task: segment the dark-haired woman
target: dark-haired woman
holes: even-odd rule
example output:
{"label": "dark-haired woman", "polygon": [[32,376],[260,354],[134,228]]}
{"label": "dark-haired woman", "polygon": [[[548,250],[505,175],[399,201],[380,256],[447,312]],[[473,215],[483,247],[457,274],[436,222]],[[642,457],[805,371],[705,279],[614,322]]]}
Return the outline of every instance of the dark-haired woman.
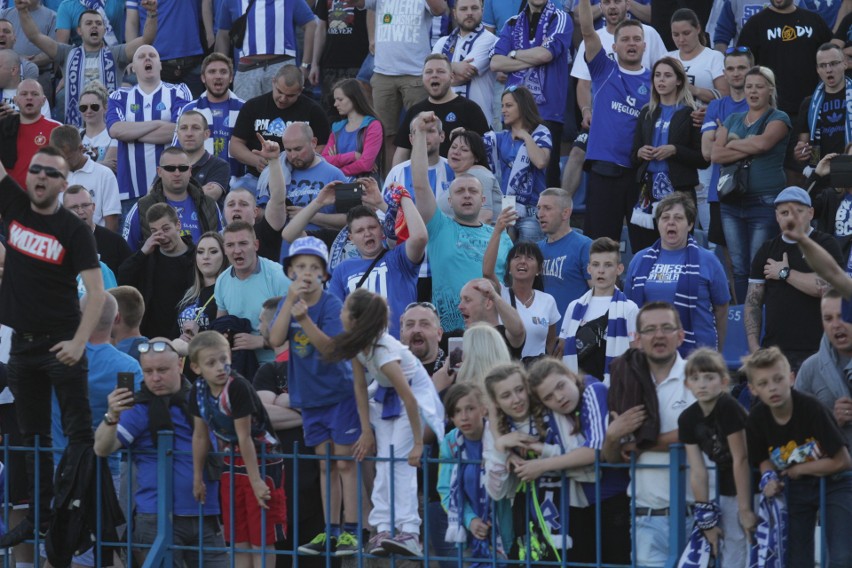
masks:
{"label": "dark-haired woman", "polygon": [[383,145],[383,128],[358,81],[354,79],[346,79],[337,83],[334,88],[334,105],[338,112],[344,119],[334,123],[328,142],[322,152],[322,157],[351,178],[370,176],[378,176],[380,171],[380,156]]}
{"label": "dark-haired woman", "polygon": [[503,93],[501,101],[504,130],[500,132],[487,132],[484,137],[492,170],[500,173],[502,194],[515,197],[518,217],[516,228],[519,239],[535,242],[544,238],[536,216],[536,208],[539,194],[547,187],[546,173],[554,140],[539,113],[533,96],[526,87],[511,87]]}
{"label": "dark-haired woman", "polygon": [[[450,134],[450,146],[447,156],[448,163],[456,177],[466,173],[472,175],[477,178],[482,186],[485,200],[479,219],[484,223],[492,224],[500,212],[502,201],[502,192],[498,180],[489,167],[485,143],[480,135],[472,130],[456,129]],[[449,216],[453,214],[449,204],[449,190],[439,188],[436,197],[437,202],[442,211]]]}
{"label": "dark-haired woman", "polygon": [[498,281],[495,270],[501,235],[509,223],[518,218],[516,212],[507,208],[498,217],[490,240],[483,258],[483,277],[487,278],[501,288],[501,297],[517,310],[524,325],[526,336],[521,357],[526,361],[552,352],[558,338],[558,323],[561,317],[554,297],[544,291],[543,279],[541,274],[544,264],[544,258],[538,245],[532,242],[519,240],[509,251],[506,258],[507,269],[502,284]]}
{"label": "dark-haired woman", "polygon": [[[357,461],[371,454],[374,447],[378,458],[389,458],[393,446],[395,462],[381,461],[376,464],[376,476],[372,494],[373,507],[368,522],[377,529],[377,534],[369,541],[366,550],[369,554],[385,555],[393,553],[409,556],[422,556],[419,536],[420,520],[417,500],[410,497],[417,494],[417,470],[423,450],[423,429],[427,424],[440,440],[444,434],[444,410],[434,385],[422,364],[404,345],[387,333],[389,311],[385,298],[361,288],[348,295],[341,311],[341,321],[345,332],[333,338],[334,358],[338,360],[352,359],[355,394],[363,432],[353,449]],[[378,387],[370,398],[367,386],[367,373]],[[391,502],[391,487],[395,496]]]}

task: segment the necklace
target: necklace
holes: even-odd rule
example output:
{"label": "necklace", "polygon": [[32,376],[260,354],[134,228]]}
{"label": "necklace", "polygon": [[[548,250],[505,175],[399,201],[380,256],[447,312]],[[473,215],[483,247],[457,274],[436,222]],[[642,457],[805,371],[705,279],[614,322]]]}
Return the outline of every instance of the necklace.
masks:
{"label": "necklace", "polygon": [[533,302],[535,297],[535,290],[533,289],[531,294],[527,301],[522,300],[516,293],[516,296],[526,308],[529,308]]}
{"label": "necklace", "polygon": [[756,119],[750,121],[749,118],[748,113],[747,113],[744,119],[744,123],[747,128],[749,128],[755,124],[760,117],[759,115]]}

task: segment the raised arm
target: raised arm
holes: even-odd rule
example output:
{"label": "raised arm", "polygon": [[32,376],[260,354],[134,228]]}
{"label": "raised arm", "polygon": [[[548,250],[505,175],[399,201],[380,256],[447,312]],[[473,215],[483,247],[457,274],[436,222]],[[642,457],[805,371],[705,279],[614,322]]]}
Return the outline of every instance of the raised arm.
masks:
{"label": "raised arm", "polygon": [[[150,45],[154,43],[158,28],[158,23],[157,0],[143,0],[139,5],[147,11],[146,21],[143,30],[142,36],[136,38],[128,41],[125,45],[125,52],[128,59],[132,60],[133,56],[138,48],[143,45]],[[211,0],[202,0],[208,4]]]}
{"label": "raised arm", "polygon": [[58,52],[58,45],[56,41],[40,31],[28,8],[28,2],[22,2],[22,0],[16,0],[16,6],[18,9],[18,15],[21,27],[28,40],[44,53],[49,59],[55,59]]}
{"label": "raised arm", "polygon": [[400,200],[400,206],[404,215],[409,234],[409,238],[405,242],[406,257],[413,263],[419,263],[423,261],[426,248],[428,241],[428,235],[426,226],[418,211],[416,206],[410,197],[404,195]]}
{"label": "raised arm", "polygon": [[594,27],[591,4],[589,0],[579,0],[577,7],[577,16],[586,50],[585,57],[587,62],[592,60],[602,48],[602,43]]}
{"label": "raised arm", "polygon": [[434,112],[424,112],[417,116],[411,123],[412,138],[411,165],[412,182],[414,189],[416,207],[425,223],[429,223],[436,212],[437,206],[435,196],[429,182],[428,173],[428,160],[426,142],[426,132],[437,120]]}
{"label": "raised arm", "polygon": [[[318,193],[317,197],[306,206],[301,209],[284,227],[282,231],[282,238],[289,243],[293,242],[302,235],[306,228],[323,207],[334,204],[336,187],[341,182],[335,181],[327,185]],[[269,167],[273,167],[271,163]]]}
{"label": "raised arm", "polygon": [[493,230],[483,257],[482,268],[482,276],[487,279],[497,286],[498,291],[502,289],[502,285],[497,276],[496,271],[496,266],[498,258],[500,244],[502,235],[508,225],[512,224],[517,218],[517,213],[513,207],[506,207],[497,218]]}
{"label": "raised arm", "polygon": [[273,229],[278,230],[284,227],[287,219],[286,201],[287,197],[286,182],[280,160],[280,147],[277,142],[265,140],[260,133],[255,133],[261,145],[261,150],[251,150],[252,154],[256,155],[268,162],[269,174],[268,182],[269,198],[264,214],[267,222]]}
{"label": "raised arm", "polygon": [[792,218],[787,221],[787,226],[782,228],[784,237],[797,242],[800,249],[805,259],[818,276],[839,292],[848,301],[852,296],[852,280],[838,264],[829,252],[804,233],[799,219],[800,213],[793,211]]}

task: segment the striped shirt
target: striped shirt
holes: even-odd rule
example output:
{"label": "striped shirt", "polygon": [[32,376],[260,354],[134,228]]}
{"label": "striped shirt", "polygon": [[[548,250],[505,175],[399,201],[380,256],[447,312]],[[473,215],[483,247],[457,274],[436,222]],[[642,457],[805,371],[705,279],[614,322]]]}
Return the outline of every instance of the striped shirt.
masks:
{"label": "striped shirt", "polygon": [[[243,43],[239,51],[241,57],[260,55],[285,55],[295,58],[297,46],[294,25],[303,26],[315,20],[315,15],[305,0],[258,0],[248,13]],[[217,26],[218,30],[230,30],[234,20],[245,14],[251,0],[225,0],[219,8]]]}
{"label": "striped shirt", "polygon": [[[162,82],[151,94],[145,94],[138,85],[128,89],[120,89],[110,95],[106,120],[108,130],[117,122],[142,122],[154,120],[175,121],[181,108],[192,98],[189,90],[184,83],[174,84]],[[134,142],[118,141],[118,166],[117,171],[121,200],[140,198],[147,194],[156,176],[156,170],[159,157],[166,145]]]}
{"label": "striped shirt", "polygon": [[[241,176],[244,172],[244,166],[235,158],[229,157],[229,142],[240,110],[246,102],[229,90],[227,100],[220,103],[210,103],[206,90],[199,98],[191,101],[182,108],[178,117],[188,110],[196,110],[206,117],[211,134],[205,142],[205,150],[211,154],[228,161],[233,176]],[[176,133],[172,145],[179,145]]]}

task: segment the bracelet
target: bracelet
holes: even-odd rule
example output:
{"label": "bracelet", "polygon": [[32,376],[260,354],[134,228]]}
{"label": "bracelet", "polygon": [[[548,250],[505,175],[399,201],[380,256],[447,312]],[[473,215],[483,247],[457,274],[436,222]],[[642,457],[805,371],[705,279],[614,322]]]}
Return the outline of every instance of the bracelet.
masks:
{"label": "bracelet", "polygon": [[301,68],[310,70],[311,69],[311,65],[312,64],[303,62],[302,64],[301,62]]}
{"label": "bracelet", "polygon": [[110,415],[110,413],[108,410],[104,415],[103,420],[103,422],[109,426],[115,426],[118,424],[119,420],[117,419],[113,420]]}
{"label": "bracelet", "polygon": [[581,108],[581,115],[584,111],[588,110],[590,113],[592,110],[590,106],[584,106],[582,107]]}

